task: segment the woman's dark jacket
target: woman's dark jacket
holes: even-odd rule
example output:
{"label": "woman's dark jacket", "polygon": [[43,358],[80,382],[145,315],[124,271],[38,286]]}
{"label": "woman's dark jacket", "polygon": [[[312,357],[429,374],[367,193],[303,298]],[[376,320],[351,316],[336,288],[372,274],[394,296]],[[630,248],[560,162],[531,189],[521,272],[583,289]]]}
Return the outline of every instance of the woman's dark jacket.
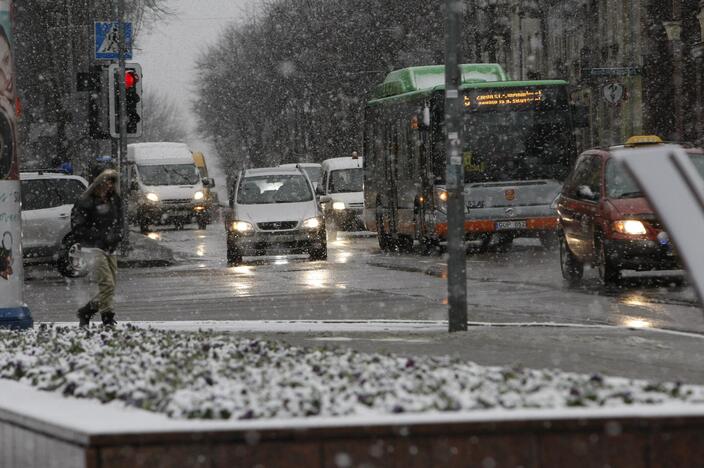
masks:
{"label": "woman's dark jacket", "polygon": [[112,253],[123,239],[123,213],[120,195],[114,194],[105,201],[92,196],[82,196],[74,205],[71,215],[71,224],[72,228],[71,237],[73,242],[77,242],[87,247],[94,247]]}

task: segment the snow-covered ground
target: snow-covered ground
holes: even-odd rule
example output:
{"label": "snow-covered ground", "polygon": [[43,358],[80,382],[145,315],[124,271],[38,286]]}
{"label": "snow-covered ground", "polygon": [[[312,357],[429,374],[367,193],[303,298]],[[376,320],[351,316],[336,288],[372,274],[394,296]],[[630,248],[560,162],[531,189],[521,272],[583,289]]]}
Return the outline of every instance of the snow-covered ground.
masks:
{"label": "snow-covered ground", "polygon": [[228,419],[289,418],[317,416],[352,416],[501,409],[557,409],[571,407],[622,407],[635,404],[661,405],[688,403],[704,409],[704,387],[671,383],[658,383],[595,375],[582,375],[552,370],[487,367],[448,358],[412,358],[393,355],[365,354],[342,348],[303,348],[209,331],[190,332],[150,329],[125,325],[113,330],[95,328],[88,330],[42,324],[33,330],[22,332],[0,331],[0,378],[11,379],[71,397],[95,399],[163,413],[175,418]]}

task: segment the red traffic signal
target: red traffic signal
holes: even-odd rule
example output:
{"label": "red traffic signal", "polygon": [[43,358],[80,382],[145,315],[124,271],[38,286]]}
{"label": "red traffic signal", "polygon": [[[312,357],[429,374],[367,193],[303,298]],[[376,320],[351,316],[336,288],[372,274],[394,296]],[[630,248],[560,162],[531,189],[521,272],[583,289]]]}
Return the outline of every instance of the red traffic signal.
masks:
{"label": "red traffic signal", "polygon": [[134,87],[139,79],[139,78],[138,74],[134,71],[130,70],[126,70],[125,73],[125,87],[126,89],[130,89]]}

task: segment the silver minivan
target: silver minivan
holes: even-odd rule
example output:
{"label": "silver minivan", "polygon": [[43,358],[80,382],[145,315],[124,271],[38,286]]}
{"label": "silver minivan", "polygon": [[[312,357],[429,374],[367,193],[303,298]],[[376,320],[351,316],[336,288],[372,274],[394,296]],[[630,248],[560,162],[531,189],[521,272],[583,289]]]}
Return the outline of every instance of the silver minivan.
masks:
{"label": "silver minivan", "polygon": [[240,172],[231,189],[229,201],[229,209],[225,215],[225,225],[227,233],[227,260],[229,264],[240,264],[244,256],[268,255],[289,253],[294,254],[308,254],[312,260],[327,260],[327,247],[325,222],[319,202],[324,201],[317,198],[311,181],[301,168],[279,168],[268,168],[250,169]]}

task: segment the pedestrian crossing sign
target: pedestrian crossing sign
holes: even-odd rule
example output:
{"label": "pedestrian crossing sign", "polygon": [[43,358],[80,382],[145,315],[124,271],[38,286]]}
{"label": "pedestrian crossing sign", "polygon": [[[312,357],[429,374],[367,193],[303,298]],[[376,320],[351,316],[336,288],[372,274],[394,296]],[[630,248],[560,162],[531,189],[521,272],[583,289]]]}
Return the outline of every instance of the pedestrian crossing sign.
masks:
{"label": "pedestrian crossing sign", "polygon": [[[95,22],[95,59],[100,60],[119,60],[119,22]],[[125,53],[124,58],[128,60],[132,59],[132,23],[124,21],[123,26],[125,41]]]}

